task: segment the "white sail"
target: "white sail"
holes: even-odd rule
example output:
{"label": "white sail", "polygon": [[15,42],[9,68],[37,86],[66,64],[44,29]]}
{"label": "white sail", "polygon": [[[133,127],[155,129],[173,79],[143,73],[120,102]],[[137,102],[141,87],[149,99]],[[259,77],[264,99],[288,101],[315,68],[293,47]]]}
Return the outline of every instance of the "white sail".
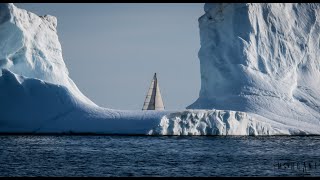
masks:
{"label": "white sail", "polygon": [[164,110],[164,107],[160,91],[159,85],[157,81],[156,73],[155,73],[152,81],[150,86],[146,97],[144,103],[142,110]]}
{"label": "white sail", "polygon": [[156,88],[155,103],[155,110],[164,110],[164,107],[160,91],[159,84],[157,81],[156,85],[157,83]]}

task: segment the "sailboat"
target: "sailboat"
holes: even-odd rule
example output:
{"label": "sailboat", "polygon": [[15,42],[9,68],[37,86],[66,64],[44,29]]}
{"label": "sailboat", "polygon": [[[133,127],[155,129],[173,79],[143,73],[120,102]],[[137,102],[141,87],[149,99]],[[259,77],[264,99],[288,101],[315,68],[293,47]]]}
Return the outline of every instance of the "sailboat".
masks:
{"label": "sailboat", "polygon": [[142,110],[164,110],[163,100],[162,99],[158,82],[156,74],[156,72],[153,77],[152,81],[145,99],[144,104]]}

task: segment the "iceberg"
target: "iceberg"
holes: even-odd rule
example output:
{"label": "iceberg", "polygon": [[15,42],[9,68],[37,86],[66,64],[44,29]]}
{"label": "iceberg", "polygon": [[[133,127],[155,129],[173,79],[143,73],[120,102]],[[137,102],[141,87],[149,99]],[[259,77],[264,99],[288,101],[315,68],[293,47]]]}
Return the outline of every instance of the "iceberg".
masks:
{"label": "iceberg", "polygon": [[100,107],[84,102],[65,86],[51,83],[35,78],[29,78],[15,74],[7,69],[3,69],[0,79],[0,108],[1,112],[0,123],[0,133],[84,133],[107,134],[133,134],[144,135],[148,133],[150,129],[158,124],[161,118],[168,111],[134,111],[114,110]]}
{"label": "iceberg", "polygon": [[53,16],[48,15],[40,16],[16,7],[12,4],[6,4],[0,3],[0,68],[2,69],[0,79],[0,133],[88,133],[111,134],[147,134],[150,129],[158,124],[162,116],[169,111],[135,111],[115,110],[104,108],[98,106],[85,96],[79,90],[68,74],[68,70],[63,60],[61,47],[56,30],[57,24],[57,19]]}
{"label": "iceberg", "polygon": [[275,3],[252,3],[246,4],[242,3],[230,4],[221,4],[205,4],[204,8],[205,14],[199,18],[201,47],[198,54],[200,60],[201,78],[201,88],[198,99],[186,108],[193,109],[217,109],[239,111],[262,116],[272,122],[276,122],[285,125],[298,128],[306,132],[320,134],[320,68],[319,64],[320,30],[320,4],[288,3],[283,4]]}
{"label": "iceberg", "polygon": [[318,87],[320,79],[319,54],[319,4],[205,4],[204,8],[205,14],[199,18],[201,48],[199,52],[201,79],[201,89],[197,100],[183,111],[139,111],[117,110],[100,107],[93,102],[80,91],[70,77],[62,56],[62,50],[57,33],[57,19],[52,15],[39,16],[10,4],[0,4],[0,74],[0,133],[80,133],[113,134],[166,135],[297,135],[320,134],[320,91]]}
{"label": "iceberg", "polygon": [[95,104],[81,93],[73,81],[69,77],[69,73],[63,60],[61,45],[59,41],[56,28],[57,26],[57,19],[53,16],[48,15],[40,16],[16,7],[12,4],[5,4],[1,3],[0,6],[0,55],[0,68],[6,68],[15,73],[26,77],[42,79],[42,80],[53,83],[66,86],[71,91],[81,100],[88,104],[95,105]]}

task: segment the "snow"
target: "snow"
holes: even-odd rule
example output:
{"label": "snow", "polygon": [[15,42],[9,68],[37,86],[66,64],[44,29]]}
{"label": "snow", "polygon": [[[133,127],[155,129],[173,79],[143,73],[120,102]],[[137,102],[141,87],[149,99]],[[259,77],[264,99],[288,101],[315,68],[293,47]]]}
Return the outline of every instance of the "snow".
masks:
{"label": "snow", "polygon": [[56,28],[57,26],[57,19],[53,16],[48,15],[40,16],[16,7],[12,4],[0,4],[0,68],[2,69],[0,79],[0,108],[1,112],[0,121],[0,133],[94,133],[117,134],[146,134],[153,127],[157,125],[163,115],[169,113],[168,111],[135,111],[115,110],[99,107],[81,93],[68,74],[68,70],[63,59],[61,45],[59,41]]}
{"label": "snow", "polygon": [[89,104],[96,105],[81,93],[73,81],[69,78],[68,74],[69,74],[63,59],[61,45],[59,41],[56,28],[57,26],[57,19],[53,16],[48,15],[44,16],[37,16],[37,15],[22,9],[17,8],[12,4],[6,4],[0,3],[0,10],[0,68],[6,68],[15,73],[21,75],[28,77],[41,79],[49,82],[66,86],[71,91],[81,100]]}
{"label": "snow", "polygon": [[62,56],[62,50],[57,33],[57,19],[51,15],[39,16],[16,7],[12,4],[0,4],[0,67],[2,71],[0,75],[0,133],[84,133],[117,134],[182,135],[291,135],[320,134],[320,91],[318,87],[320,79],[319,56],[320,39],[319,12],[320,4],[241,4],[205,4],[205,13],[199,20],[201,47],[199,54],[201,74],[201,88],[198,99],[184,111],[175,112],[171,111],[136,111],[116,110],[100,107],[95,104],[81,93],[70,77]]}
{"label": "snow", "polygon": [[320,118],[320,68],[319,64],[320,30],[320,4],[293,4],[289,3],[283,4],[265,4],[261,3],[255,4],[238,4],[205,4],[205,14],[199,20],[201,46],[199,53],[201,76],[201,88],[198,99],[186,108],[193,109],[215,109],[240,111],[261,116],[275,122],[285,125],[298,128],[306,132],[319,134],[320,130],[319,122]]}
{"label": "snow", "polygon": [[188,110],[180,112],[176,112],[163,116],[161,120],[159,125],[155,127],[148,132],[149,135],[308,135],[320,134],[316,131],[313,132],[301,130],[299,127],[295,127],[275,122],[265,118],[258,115],[251,115],[247,113],[238,111],[220,110],[214,110]]}
{"label": "snow", "polygon": [[124,134],[147,134],[150,129],[158,124],[163,115],[169,113],[168,111],[127,111],[113,110],[99,107],[85,103],[72,93],[67,87],[43,81],[43,80],[32,78],[28,78],[15,74],[8,70],[3,69],[0,78],[0,107],[1,111],[0,132],[5,133],[69,133],[73,132],[78,133]]}

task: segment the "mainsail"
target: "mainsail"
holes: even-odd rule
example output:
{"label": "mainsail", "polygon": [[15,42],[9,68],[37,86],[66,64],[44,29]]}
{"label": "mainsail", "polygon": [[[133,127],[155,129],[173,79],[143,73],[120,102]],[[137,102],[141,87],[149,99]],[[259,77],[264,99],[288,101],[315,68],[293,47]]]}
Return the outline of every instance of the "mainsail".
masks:
{"label": "mainsail", "polygon": [[160,91],[159,85],[157,80],[156,73],[155,73],[149,89],[146,97],[144,103],[142,110],[164,110],[164,107]]}

